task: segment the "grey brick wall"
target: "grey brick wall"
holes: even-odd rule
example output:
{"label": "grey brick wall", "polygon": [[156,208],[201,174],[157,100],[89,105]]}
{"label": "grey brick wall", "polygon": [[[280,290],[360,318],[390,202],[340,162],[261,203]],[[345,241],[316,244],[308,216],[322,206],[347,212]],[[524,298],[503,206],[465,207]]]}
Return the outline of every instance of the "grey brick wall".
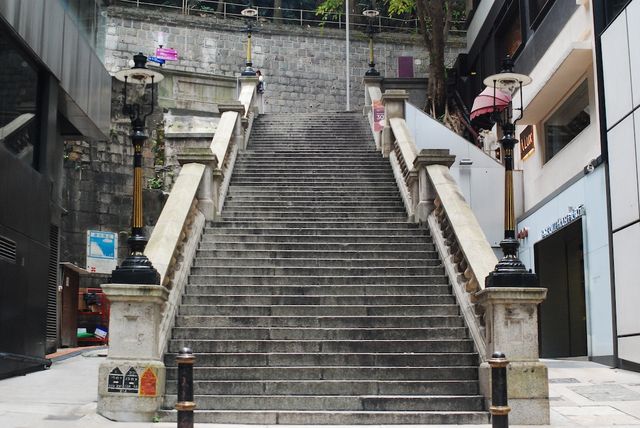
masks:
{"label": "grey brick wall", "polygon": [[[302,27],[291,25],[276,25],[269,22],[257,21],[257,30],[252,39],[254,67],[262,70],[266,80],[265,112],[343,111],[346,107],[345,30]],[[181,71],[237,77],[244,65],[246,46],[246,35],[240,31],[244,25],[243,21],[231,19],[219,19],[214,16],[184,16],[166,11],[116,7],[111,7],[107,9],[105,43],[105,64],[110,73],[126,67],[131,56],[139,51],[149,55],[154,52],[160,38],[164,39],[164,46],[179,50],[180,61],[169,63],[164,67]],[[385,77],[397,77],[397,57],[402,56],[413,56],[415,60],[414,71],[416,77],[426,77],[428,69],[428,55],[419,35],[386,34],[376,35],[375,52],[377,68]],[[362,77],[368,68],[368,40],[362,32],[352,31],[350,48],[351,104],[353,110],[359,110],[364,102]],[[464,39],[453,37],[447,50],[447,61],[452,64],[458,53],[464,49]]]}

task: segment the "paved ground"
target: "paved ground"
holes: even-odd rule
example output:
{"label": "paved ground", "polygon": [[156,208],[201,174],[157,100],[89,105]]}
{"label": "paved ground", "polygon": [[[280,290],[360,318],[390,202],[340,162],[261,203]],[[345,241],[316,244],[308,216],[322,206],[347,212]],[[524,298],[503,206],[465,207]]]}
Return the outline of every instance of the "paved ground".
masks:
{"label": "paved ground", "polygon": [[[110,421],[96,414],[97,384],[97,369],[106,351],[93,349],[78,355],[70,354],[57,356],[51,369],[23,376],[0,381],[0,428],[163,428],[176,427],[173,423],[118,423]],[[640,427],[640,374],[606,367],[591,362],[546,360],[550,372],[551,426],[578,427]],[[199,424],[196,427],[222,427],[221,425]],[[252,428],[265,428],[253,426],[245,426]],[[239,424],[232,428],[241,428]]]}

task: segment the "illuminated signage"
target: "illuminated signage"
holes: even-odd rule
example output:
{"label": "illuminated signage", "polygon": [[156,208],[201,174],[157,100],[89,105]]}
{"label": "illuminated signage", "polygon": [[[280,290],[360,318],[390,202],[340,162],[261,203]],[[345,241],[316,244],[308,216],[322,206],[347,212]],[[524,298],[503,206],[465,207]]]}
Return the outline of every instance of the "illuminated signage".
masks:
{"label": "illuminated signage", "polygon": [[530,156],[534,152],[535,148],[534,141],[533,126],[529,125],[521,132],[520,137],[520,151],[521,159],[523,160]]}

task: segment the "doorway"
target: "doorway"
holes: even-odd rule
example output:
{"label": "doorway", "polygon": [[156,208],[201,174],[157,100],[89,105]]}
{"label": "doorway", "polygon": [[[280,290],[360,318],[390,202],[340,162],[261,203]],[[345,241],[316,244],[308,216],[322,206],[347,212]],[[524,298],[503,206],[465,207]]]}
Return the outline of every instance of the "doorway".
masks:
{"label": "doorway", "polygon": [[547,299],[539,306],[539,322],[540,356],[548,358],[588,356],[587,341],[585,287],[582,220],[578,220],[534,245],[536,271],[539,277],[541,286],[548,288]]}

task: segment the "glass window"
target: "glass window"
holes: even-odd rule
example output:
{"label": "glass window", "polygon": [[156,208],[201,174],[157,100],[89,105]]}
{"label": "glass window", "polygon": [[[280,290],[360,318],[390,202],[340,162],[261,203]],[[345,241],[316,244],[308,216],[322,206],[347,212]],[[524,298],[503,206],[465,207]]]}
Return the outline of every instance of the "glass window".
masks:
{"label": "glass window", "polygon": [[2,65],[0,69],[0,145],[7,149],[18,158],[28,164],[36,167],[38,143],[38,71],[18,47],[15,41],[8,34],[0,24],[0,52],[2,52]]}
{"label": "glass window", "polygon": [[612,22],[630,1],[631,0],[608,0],[604,2],[605,4],[606,21],[608,23]]}
{"label": "glass window", "polygon": [[544,123],[545,145],[545,162],[549,160],[568,144],[590,124],[590,116],[589,93],[587,80],[584,80],[576,89],[548,119]]}
{"label": "glass window", "polygon": [[504,18],[502,20],[496,33],[496,50],[497,68],[499,71],[503,59],[507,54],[514,57],[523,41],[520,8],[518,1],[513,1],[508,8]]}
{"label": "glass window", "polygon": [[555,0],[529,0],[529,25],[533,28],[537,27],[544,17],[551,6]]}

